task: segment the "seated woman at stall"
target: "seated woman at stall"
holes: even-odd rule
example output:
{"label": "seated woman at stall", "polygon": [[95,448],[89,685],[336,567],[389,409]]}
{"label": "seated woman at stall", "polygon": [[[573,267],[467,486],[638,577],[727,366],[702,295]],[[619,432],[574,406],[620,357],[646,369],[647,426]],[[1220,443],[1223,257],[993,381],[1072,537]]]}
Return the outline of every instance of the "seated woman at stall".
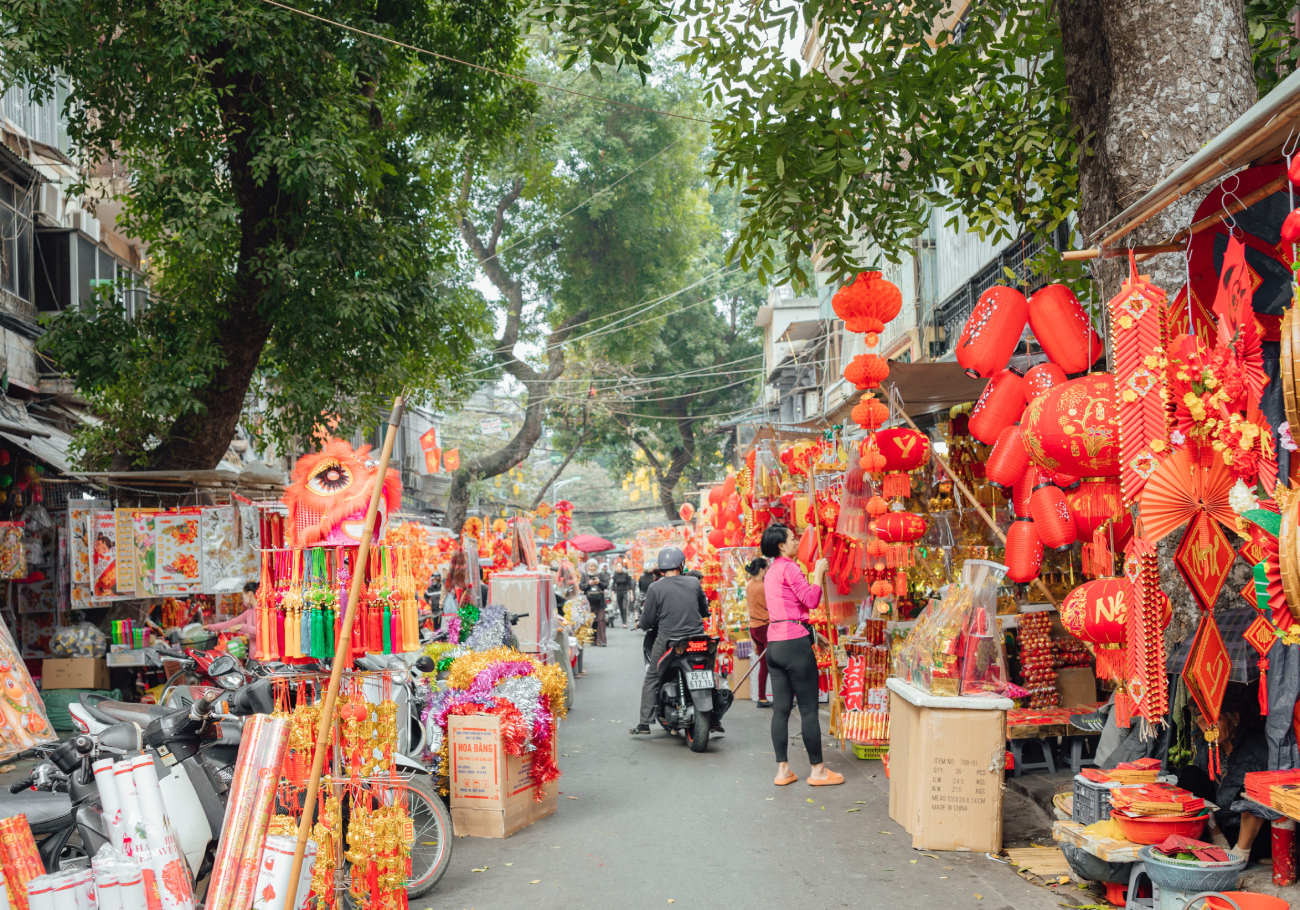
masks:
{"label": "seated woman at stall", "polygon": [[1271,837],[1258,837],[1271,821],[1281,818],[1280,814],[1244,798],[1245,775],[1251,772],[1268,770],[1268,750],[1263,721],[1258,709],[1257,684],[1228,683],[1218,723],[1219,760],[1223,769],[1217,782],[1207,773],[1209,750],[1203,734],[1210,726],[1193,702],[1192,714],[1197,726],[1192,732],[1195,755],[1192,764],[1180,772],[1178,785],[1217,806],[1206,834],[1207,840],[1219,830],[1237,856],[1251,855],[1257,861],[1266,861],[1271,854]]}

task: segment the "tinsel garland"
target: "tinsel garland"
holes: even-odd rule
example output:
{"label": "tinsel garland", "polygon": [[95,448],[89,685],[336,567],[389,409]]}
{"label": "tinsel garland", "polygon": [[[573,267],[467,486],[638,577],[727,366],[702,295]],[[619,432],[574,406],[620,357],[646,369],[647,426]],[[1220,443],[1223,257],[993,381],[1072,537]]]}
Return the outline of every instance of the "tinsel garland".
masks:
{"label": "tinsel garland", "polygon": [[480,617],[480,607],[467,603],[459,607],[458,612],[460,637],[459,641],[463,642],[468,639]]}
{"label": "tinsel garland", "polygon": [[505,634],[505,607],[496,605],[489,605],[480,609],[468,635],[462,642],[463,646],[473,651],[484,651],[503,645]]}
{"label": "tinsel garland", "polygon": [[459,645],[461,637],[461,619],[459,615],[453,614],[445,619],[445,629],[447,633],[447,640],[454,645]]}

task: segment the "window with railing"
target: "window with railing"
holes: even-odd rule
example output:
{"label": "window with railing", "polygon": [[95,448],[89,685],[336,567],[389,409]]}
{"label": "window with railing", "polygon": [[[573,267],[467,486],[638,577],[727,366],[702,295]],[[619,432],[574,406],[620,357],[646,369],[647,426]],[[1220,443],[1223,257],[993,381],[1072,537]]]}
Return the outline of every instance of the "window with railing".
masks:
{"label": "window with railing", "polygon": [[31,302],[33,265],[32,256],[32,217],[34,192],[32,188],[22,186],[0,173],[0,288],[25,301]]}

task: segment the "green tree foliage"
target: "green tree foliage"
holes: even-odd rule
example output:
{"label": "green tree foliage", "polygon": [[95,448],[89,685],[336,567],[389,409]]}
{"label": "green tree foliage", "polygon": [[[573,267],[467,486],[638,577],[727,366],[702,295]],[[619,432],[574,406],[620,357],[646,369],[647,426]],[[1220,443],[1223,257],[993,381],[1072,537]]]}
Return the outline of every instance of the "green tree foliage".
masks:
{"label": "green tree foliage", "polygon": [[[502,141],[531,116],[536,93],[511,79],[428,57],[254,0],[156,0],[127,4],[95,0],[15,0],[0,10],[0,80],[44,95],[62,75],[72,83],[69,132],[84,162],[120,158],[131,176],[123,230],[148,242],[153,292],[149,311],[131,321],[110,298],[53,319],[46,348],[108,422],[83,438],[87,466],[212,467],[226,450],[251,390],[264,404],[256,431],[283,444],[309,433],[323,412],[340,415],[344,427],[367,421],[398,389],[426,400],[458,372],[484,326],[481,300],[467,285],[444,200],[454,192],[449,165],[461,143]],[[504,71],[520,69],[522,8],[513,0],[382,0],[378,4],[341,1],[318,5],[320,13],[351,26]]]}
{"label": "green tree foliage", "polygon": [[[485,355],[479,378],[490,382],[509,375],[522,391],[523,421],[504,446],[478,440],[453,478],[447,524],[459,527],[476,481],[500,475],[524,461],[540,437],[550,401],[575,396],[582,380],[568,370],[570,350],[590,351],[613,363],[637,362],[678,307],[676,292],[689,283],[693,268],[712,239],[703,155],[707,131],[702,123],[662,116],[645,108],[699,115],[698,93],[673,73],[645,84],[632,67],[603,78],[579,77],[573,87],[622,104],[612,104],[564,93],[547,94],[529,123],[507,142],[486,142],[465,148],[459,170],[460,195],[455,204],[461,236],[500,296],[493,306],[498,332]],[[542,80],[564,78],[541,58],[530,73]]]}

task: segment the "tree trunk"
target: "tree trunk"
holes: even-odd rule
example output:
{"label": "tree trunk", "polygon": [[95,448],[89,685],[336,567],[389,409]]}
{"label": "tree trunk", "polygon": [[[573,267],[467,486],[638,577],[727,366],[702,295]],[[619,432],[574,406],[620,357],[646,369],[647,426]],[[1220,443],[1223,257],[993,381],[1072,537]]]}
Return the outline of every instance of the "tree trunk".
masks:
{"label": "tree trunk", "polygon": [[[1258,99],[1242,0],[1057,0],[1072,120],[1092,154],[1080,156],[1079,225],[1089,244],[1096,245],[1096,231],[1250,108]],[[1133,244],[1160,242],[1188,223],[1205,192],[1197,192],[1167,208],[1132,235]],[[1179,255],[1162,255],[1142,267],[1172,297],[1185,280],[1185,268]],[[1103,300],[1116,293],[1128,267],[1122,258],[1096,262],[1093,266]]]}
{"label": "tree trunk", "polygon": [[[670,522],[680,520],[679,507],[673,494],[679,481],[694,459],[695,441],[693,431],[694,418],[680,416],[677,421],[678,432],[681,438],[681,444],[672,449],[670,461],[667,470],[658,476],[660,501]],[[658,475],[658,465],[655,471]]]}

